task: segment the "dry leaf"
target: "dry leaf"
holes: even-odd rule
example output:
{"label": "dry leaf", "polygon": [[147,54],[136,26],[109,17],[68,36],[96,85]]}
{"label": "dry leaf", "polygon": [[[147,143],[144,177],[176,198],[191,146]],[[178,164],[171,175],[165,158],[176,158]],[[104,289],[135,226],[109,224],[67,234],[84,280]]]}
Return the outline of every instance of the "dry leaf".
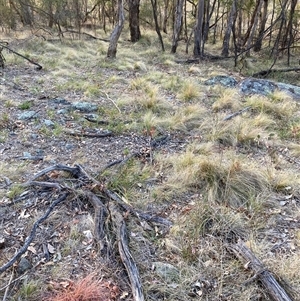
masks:
{"label": "dry leaf", "polygon": [[55,249],[52,245],[48,243],[47,246],[49,253],[54,254],[55,253]]}
{"label": "dry leaf", "polygon": [[28,249],[30,251],[34,254],[38,254],[37,253],[36,249],[32,246],[29,246]]}

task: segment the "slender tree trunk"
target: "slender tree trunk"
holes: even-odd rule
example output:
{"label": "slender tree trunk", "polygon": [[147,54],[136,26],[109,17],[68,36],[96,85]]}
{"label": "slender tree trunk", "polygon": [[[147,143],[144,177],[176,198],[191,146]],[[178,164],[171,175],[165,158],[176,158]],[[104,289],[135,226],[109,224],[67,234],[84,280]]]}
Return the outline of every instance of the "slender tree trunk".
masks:
{"label": "slender tree trunk", "polygon": [[288,53],[287,64],[290,65],[290,60],[291,52],[290,54],[291,46],[294,42],[293,29],[293,22],[295,11],[296,6],[297,4],[297,0],[291,0],[291,3],[290,14],[287,28],[286,35],[286,39],[284,44],[283,47],[287,47]]}
{"label": "slender tree trunk", "polygon": [[141,34],[140,30],[139,21],[140,1],[141,0],[128,0],[129,14],[129,22],[130,34],[131,42],[136,42],[141,38]]}
{"label": "slender tree trunk", "polygon": [[183,14],[183,8],[184,0],[177,0],[175,14],[175,20],[173,32],[172,44],[171,53],[176,53],[176,51],[180,34],[182,26]]}
{"label": "slender tree trunk", "polygon": [[151,0],[152,7],[153,11],[153,13],[155,24],[156,31],[158,35],[161,45],[163,53],[165,50],[164,45],[162,37],[159,26],[157,15],[157,0]]}
{"label": "slender tree trunk", "polygon": [[254,18],[251,30],[249,37],[247,41],[246,50],[247,48],[246,56],[250,56],[250,48],[253,40],[254,34],[256,30],[257,25],[260,12],[261,12],[261,8],[263,1],[264,0],[259,0],[258,3],[256,12]]}
{"label": "slender tree trunk", "polygon": [[203,56],[203,49],[202,44],[204,43],[203,38],[203,30],[204,10],[204,4],[205,0],[199,0],[198,4],[197,17],[197,21],[194,34],[194,56],[202,58]]}
{"label": "slender tree trunk", "polygon": [[213,41],[213,44],[217,43],[216,42],[217,28],[217,24],[219,16],[220,2],[220,0],[218,0],[217,10],[216,11],[214,23]]}
{"label": "slender tree trunk", "polygon": [[289,0],[286,0],[285,3],[282,4],[282,8],[281,10],[280,17],[281,21],[278,33],[275,41],[271,53],[274,58],[277,58],[278,54],[278,50],[280,41],[282,38],[283,31],[284,25],[286,21],[286,7],[288,3]]}
{"label": "slender tree trunk", "polygon": [[256,41],[254,48],[254,51],[257,52],[261,50],[263,38],[264,36],[265,28],[268,17],[268,0],[263,0],[264,2],[263,9],[262,13],[260,26],[257,40]]}
{"label": "slender tree trunk", "polygon": [[168,17],[169,0],[164,0],[164,7],[163,22],[163,32],[167,34],[167,27],[168,19],[169,15]]}
{"label": "slender tree trunk", "polygon": [[252,32],[252,28],[259,13],[260,13],[259,8],[261,4],[261,0],[256,0],[256,5],[254,9],[253,14],[252,14],[250,23],[248,24],[248,28],[244,38],[244,42],[243,45],[245,45],[249,39],[250,33]]}
{"label": "slender tree trunk", "polygon": [[125,21],[124,13],[124,9],[123,0],[118,0],[118,22],[115,27],[111,35],[110,40],[110,41],[107,53],[107,57],[114,58],[116,57],[117,49],[117,44],[121,33],[124,26],[124,19]]}
{"label": "slender tree trunk", "polygon": [[223,56],[228,57],[229,53],[229,46],[231,33],[236,19],[236,15],[237,9],[236,0],[233,0],[233,1],[230,13],[228,17],[227,26],[224,37],[223,41],[222,54]]}
{"label": "slender tree trunk", "polygon": [[243,5],[243,1],[245,0],[241,0],[240,2],[239,0],[237,11],[237,19],[236,36],[236,44],[238,49],[236,49],[240,51],[242,46],[242,41],[243,23],[243,11],[242,9]]}

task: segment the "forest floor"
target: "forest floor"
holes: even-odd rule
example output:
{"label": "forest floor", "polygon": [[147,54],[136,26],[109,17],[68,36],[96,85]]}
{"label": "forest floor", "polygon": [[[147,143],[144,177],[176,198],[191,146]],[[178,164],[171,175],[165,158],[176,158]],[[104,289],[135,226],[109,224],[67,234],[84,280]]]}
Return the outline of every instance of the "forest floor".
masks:
{"label": "forest floor", "polygon": [[[239,81],[254,71],[241,75],[230,60],[197,64],[175,63],[188,57],[179,49],[177,56],[161,52],[154,33],[146,33],[140,42],[131,45],[125,34],[118,47],[117,59],[106,59],[107,42],[70,38],[46,41],[40,37],[29,35],[12,38],[4,37],[12,48],[42,65],[43,70],[36,70],[34,66],[12,53],[2,51],[6,60],[0,81],[0,267],[7,263],[24,244],[35,222],[59,195],[57,188],[22,186],[43,169],[61,164],[73,167],[79,164],[90,176],[115,193],[130,207],[170,220],[172,227],[145,221],[124,211],[132,255],[138,267],[146,300],[271,300],[266,291],[255,278],[248,282],[254,274],[231,253],[226,246],[240,238],[274,275],[294,300],[300,300],[300,175],[300,103],[288,95],[277,91],[267,96],[240,94],[237,88],[204,85],[206,80],[217,75],[231,75]],[[86,287],[92,276],[103,290],[102,300],[132,300],[132,294],[127,275],[118,255],[111,262],[103,260],[94,239],[94,209],[79,195],[59,205],[37,229],[34,239],[22,256],[23,262],[17,261],[0,276],[0,298],[8,300],[51,300],[56,293],[70,289],[77,283]],[[300,85],[298,74],[276,74],[275,80]],[[66,178],[65,174],[55,170],[42,180],[54,181]],[[228,120],[224,117],[246,108],[244,112]],[[256,61],[256,68],[269,65],[267,61]]]}

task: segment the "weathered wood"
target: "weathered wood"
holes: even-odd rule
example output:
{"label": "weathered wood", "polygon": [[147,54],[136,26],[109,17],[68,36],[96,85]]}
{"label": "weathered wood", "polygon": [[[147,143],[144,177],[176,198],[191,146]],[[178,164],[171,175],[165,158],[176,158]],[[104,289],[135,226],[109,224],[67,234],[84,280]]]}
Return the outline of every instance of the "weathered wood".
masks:
{"label": "weathered wood", "polygon": [[265,77],[272,73],[283,72],[290,72],[294,71],[295,72],[299,72],[300,70],[300,68],[293,68],[277,69],[271,69],[271,68],[267,70],[263,70],[253,74],[252,76],[255,77],[261,77],[259,76]]}
{"label": "weathered wood", "polygon": [[4,48],[17,55],[28,61],[32,64],[36,65],[36,67],[37,65],[36,70],[41,70],[43,67],[39,64],[30,59],[23,55],[11,49],[10,47],[3,45],[3,43],[0,43],[0,47],[3,48]]}
{"label": "weathered wood", "polygon": [[230,251],[234,253],[239,260],[246,263],[247,267],[251,269],[255,272],[255,277],[251,277],[254,279],[258,279],[263,285],[266,289],[271,298],[275,301],[292,301],[292,300],[285,291],[280,285],[270,271],[267,270],[262,263],[252,252],[240,239],[238,243],[229,245],[227,247]]}
{"label": "weathered wood", "polygon": [[133,293],[134,301],[144,301],[144,297],[138,269],[132,256],[129,249],[128,242],[128,237],[126,225],[124,219],[117,206],[113,202],[110,206],[111,216],[112,214],[113,223],[115,227],[115,232],[117,236],[118,248],[119,252],[122,262],[126,269],[130,280],[132,292]]}

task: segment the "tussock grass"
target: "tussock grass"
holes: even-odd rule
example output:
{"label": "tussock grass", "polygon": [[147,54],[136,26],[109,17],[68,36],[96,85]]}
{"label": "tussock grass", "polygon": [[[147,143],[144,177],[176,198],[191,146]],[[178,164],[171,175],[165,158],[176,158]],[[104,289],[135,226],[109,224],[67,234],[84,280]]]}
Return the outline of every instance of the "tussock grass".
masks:
{"label": "tussock grass", "polygon": [[245,104],[252,107],[252,109],[260,113],[264,113],[269,115],[275,119],[284,120],[282,121],[287,120],[292,116],[294,111],[296,107],[296,104],[288,99],[284,99],[279,102],[275,97],[275,100],[270,99],[266,97],[261,96],[257,96],[255,95],[248,98]]}
{"label": "tussock grass", "polygon": [[242,107],[241,98],[242,98],[238,91],[235,89],[221,89],[219,98],[214,102],[213,107],[212,105],[213,110],[217,111],[225,109],[230,109],[234,111],[239,111]]}
{"label": "tussock grass", "polygon": [[176,158],[172,156],[165,159],[165,170],[168,170],[169,175],[164,187],[180,195],[185,191],[198,191],[208,196],[209,201],[215,203],[224,203],[234,207],[250,207],[250,201],[255,197],[268,191],[269,185],[263,172],[256,169],[256,166],[246,165],[240,160],[227,158],[223,158],[219,155],[214,154],[214,156],[202,155],[196,154],[190,151],[187,151],[180,155],[176,155]]}
{"label": "tussock grass", "polygon": [[183,86],[180,92],[179,93],[179,98],[182,100],[187,102],[197,98],[198,96],[199,98],[199,92],[197,84],[194,82],[186,81],[183,85]]}

